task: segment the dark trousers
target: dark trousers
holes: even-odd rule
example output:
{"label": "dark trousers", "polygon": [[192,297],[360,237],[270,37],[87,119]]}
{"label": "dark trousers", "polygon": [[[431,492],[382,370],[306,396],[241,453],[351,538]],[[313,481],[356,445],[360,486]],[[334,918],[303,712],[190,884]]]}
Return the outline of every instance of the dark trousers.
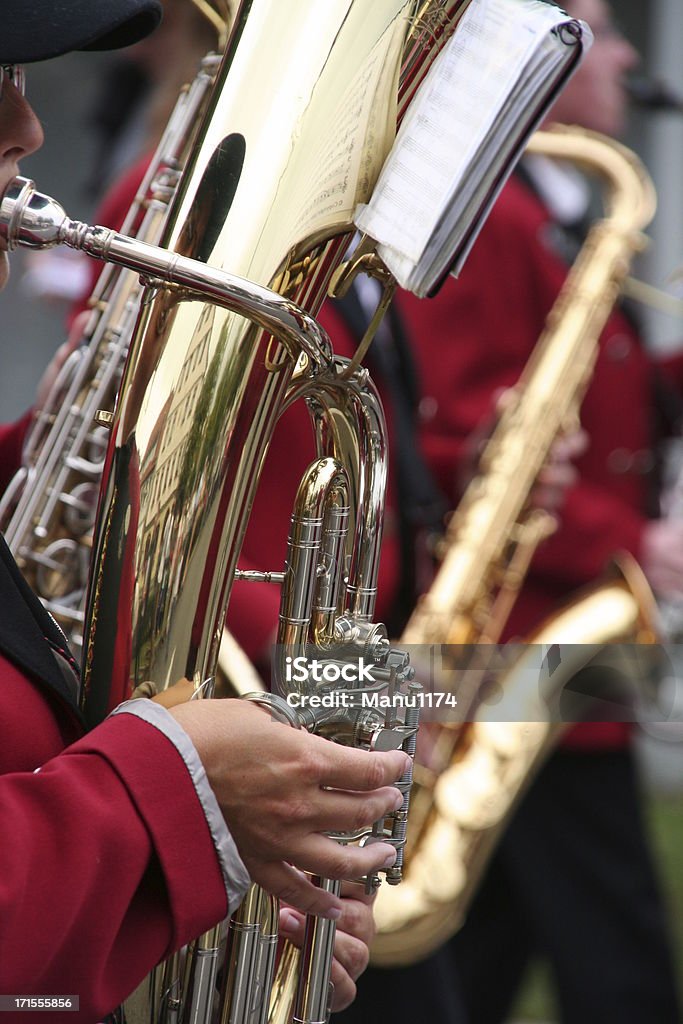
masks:
{"label": "dark trousers", "polygon": [[369,970],[361,980],[356,1007],[334,1019],[339,1022],[428,1020],[434,1024],[504,1024],[529,961],[535,954],[549,961],[562,1024],[678,1024],[683,1018],[677,1000],[665,917],[646,840],[633,757],[629,751],[573,752],[561,750],[549,760],[528,792],[504,836],[460,933],[427,962],[405,971]]}
{"label": "dark trousers", "polygon": [[467,1019],[458,987],[458,979],[448,950],[444,947],[425,961],[408,967],[393,969],[368,968],[357,982],[358,993],[356,1000],[345,1012],[331,1016],[332,1024],[423,1024],[465,1024]]}

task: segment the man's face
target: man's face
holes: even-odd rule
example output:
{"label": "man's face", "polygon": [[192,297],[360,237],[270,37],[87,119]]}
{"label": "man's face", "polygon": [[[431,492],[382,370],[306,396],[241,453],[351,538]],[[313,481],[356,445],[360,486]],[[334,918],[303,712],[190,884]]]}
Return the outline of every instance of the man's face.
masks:
{"label": "man's face", "polygon": [[[34,112],[26,100],[6,76],[2,85],[2,92],[0,96],[0,195],[4,195],[5,190],[11,181],[19,172],[19,160],[39,148],[43,140],[42,129]],[[9,273],[8,257],[0,240],[0,290],[5,286]],[[3,69],[0,74],[6,75]]]}
{"label": "man's face", "polygon": [[604,0],[567,0],[564,6],[572,16],[587,21],[594,34],[594,43],[581,65],[559,97],[550,113],[548,120],[577,125],[612,136],[620,136],[625,126],[627,107],[627,97],[625,89],[625,77],[638,63],[638,54],[614,25],[610,8]]}

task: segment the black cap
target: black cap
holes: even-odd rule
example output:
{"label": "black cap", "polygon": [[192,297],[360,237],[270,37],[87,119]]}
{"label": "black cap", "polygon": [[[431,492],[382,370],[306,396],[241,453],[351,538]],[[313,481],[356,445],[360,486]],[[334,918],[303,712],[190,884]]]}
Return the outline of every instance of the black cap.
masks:
{"label": "black cap", "polygon": [[114,49],[135,43],[150,33],[160,23],[162,11],[160,0],[2,0],[0,7],[0,64],[25,64],[58,56],[74,50],[97,50]]}

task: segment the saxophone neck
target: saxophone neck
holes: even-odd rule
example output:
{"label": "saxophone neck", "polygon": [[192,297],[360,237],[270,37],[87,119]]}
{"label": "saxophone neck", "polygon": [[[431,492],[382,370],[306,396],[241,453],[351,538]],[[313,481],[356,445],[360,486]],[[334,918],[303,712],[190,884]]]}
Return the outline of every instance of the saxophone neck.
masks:
{"label": "saxophone neck", "polygon": [[627,233],[635,245],[641,244],[639,234],[652,221],[656,208],[656,191],[650,175],[639,157],[625,145],[603,134],[580,127],[556,124],[535,133],[527,144],[526,153],[536,154],[571,163],[589,175],[596,176],[603,182],[605,217],[612,235],[620,228]]}

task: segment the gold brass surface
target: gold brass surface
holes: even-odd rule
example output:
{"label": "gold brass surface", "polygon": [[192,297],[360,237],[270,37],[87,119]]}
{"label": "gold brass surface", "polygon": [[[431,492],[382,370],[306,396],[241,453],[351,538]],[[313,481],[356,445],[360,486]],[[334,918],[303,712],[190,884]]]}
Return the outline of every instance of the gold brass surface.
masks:
{"label": "gold brass surface", "polygon": [[[176,154],[140,204],[154,213],[154,230],[134,238],[74,221],[25,179],[16,179],[3,198],[3,226],[15,243],[40,248],[63,242],[143,275],[142,293],[125,288],[95,297],[103,350],[112,335],[126,334],[141,302],[113,418],[100,391],[80,412],[86,429],[94,418],[110,428],[87,611],[82,705],[92,725],[123,699],[160,690],[163,703],[183,695],[205,696],[218,659],[224,614],[260,468],[279,413],[299,396],[309,404],[320,455],[317,473],[334,463],[330,485],[322,486],[319,502],[330,525],[322,539],[321,556],[349,557],[335,621],[336,583],[317,574],[314,635],[326,641],[333,631],[351,644],[389,650],[381,627],[372,625],[382,520],[386,457],[382,409],[366,372],[331,358],[324,335],[311,318],[346,247],[354,207],[368,198],[406,104],[469,0],[325,0],[243,0],[210,96],[193,108],[197,118],[184,119]],[[218,925],[157,968],[125,1006],[129,1021],[210,1021],[221,938]],[[274,904],[264,892],[253,889],[233,923],[223,1020],[253,1019],[253,1001],[260,996],[259,1020],[265,1019],[267,986],[274,964]],[[319,1021],[325,1013],[334,927],[330,922],[308,922],[300,980],[293,979],[290,952],[280,961],[270,1020],[288,1020],[293,996],[298,1020]],[[285,643],[306,645],[295,614],[310,584],[285,575]],[[398,862],[386,875],[399,880],[406,812],[394,814]],[[337,540],[337,522],[349,515],[349,541]],[[112,399],[118,385],[119,351],[105,399]],[[79,378],[78,389],[97,383],[98,366]],[[257,961],[254,985],[241,983],[253,955]],[[200,9],[228,12],[228,4],[199,2]],[[161,248],[150,244],[162,220]],[[415,718],[403,730],[414,744]],[[314,488],[297,507],[306,510]],[[369,718],[363,736],[374,736]]]}
{"label": "gold brass surface", "polygon": [[[134,336],[113,431],[115,447],[104,499],[105,519],[97,545],[85,678],[86,702],[92,679],[112,677],[113,704],[126,696],[142,678],[152,678],[163,688],[182,676],[213,674],[219,631],[261,461],[297,362],[284,346],[236,314],[164,291],[148,295]],[[210,105],[172,207],[162,246],[265,285],[289,280],[288,269],[309,259],[308,275],[287,284],[289,296],[313,312],[320,303],[332,262],[324,241],[349,230],[351,210],[369,194],[395,131],[398,77],[410,3],[388,0],[367,5],[341,0],[320,4],[255,0],[238,15]],[[108,591],[119,593],[115,614],[101,615],[103,595],[99,580],[106,574]]]}

